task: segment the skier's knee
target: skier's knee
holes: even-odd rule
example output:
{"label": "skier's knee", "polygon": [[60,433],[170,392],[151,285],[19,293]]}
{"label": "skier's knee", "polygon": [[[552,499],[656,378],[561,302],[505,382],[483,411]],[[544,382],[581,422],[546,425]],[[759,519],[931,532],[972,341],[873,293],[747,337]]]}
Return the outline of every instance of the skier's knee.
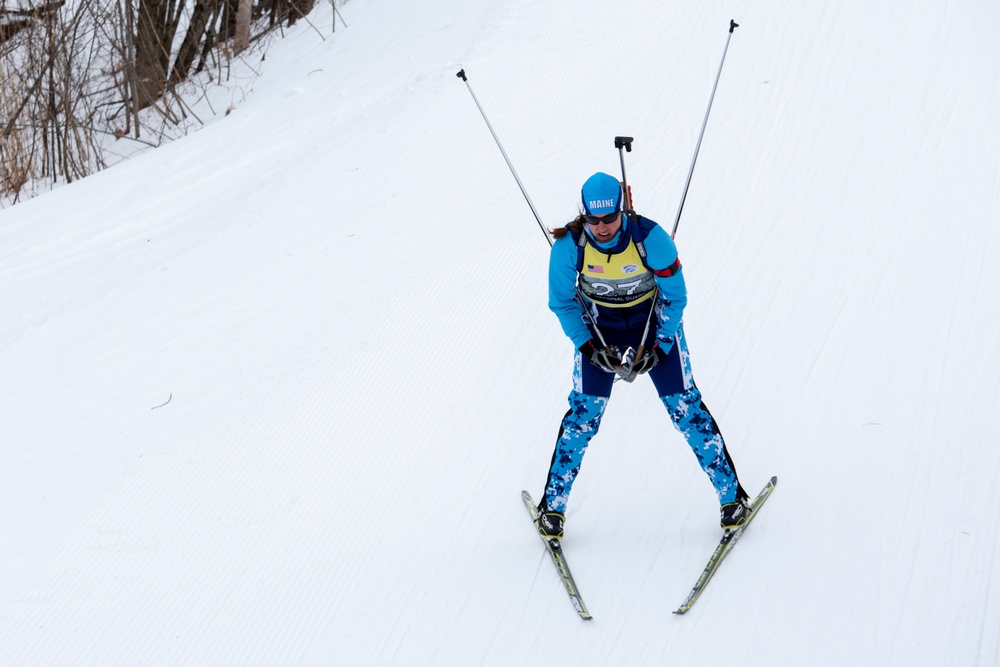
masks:
{"label": "skier's knee", "polygon": [[573,391],[569,396],[568,401],[571,408],[564,418],[562,424],[564,431],[570,431],[576,433],[593,435],[599,428],[601,419],[607,406],[608,398],[588,395]]}
{"label": "skier's knee", "polygon": [[702,401],[702,395],[696,386],[686,391],[663,396],[659,398],[668,411],[673,422],[677,424],[692,411],[692,407],[700,409]]}

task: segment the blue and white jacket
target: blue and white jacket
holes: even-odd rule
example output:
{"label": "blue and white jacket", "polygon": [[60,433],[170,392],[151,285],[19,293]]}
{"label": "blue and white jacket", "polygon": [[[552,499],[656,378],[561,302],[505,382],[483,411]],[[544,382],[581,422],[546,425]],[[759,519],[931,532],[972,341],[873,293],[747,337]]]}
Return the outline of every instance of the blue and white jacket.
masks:
{"label": "blue and white jacket", "polygon": [[606,330],[642,332],[649,314],[649,302],[656,286],[657,340],[668,350],[679,326],[687,300],[685,283],[675,244],[666,231],[656,223],[641,216],[627,216],[623,214],[621,229],[610,242],[601,245],[593,238],[589,229],[574,231],[555,241],[551,250],[549,269],[549,308],[556,314],[564,331],[577,348],[593,337],[575,289],[579,287],[585,303],[604,334]]}

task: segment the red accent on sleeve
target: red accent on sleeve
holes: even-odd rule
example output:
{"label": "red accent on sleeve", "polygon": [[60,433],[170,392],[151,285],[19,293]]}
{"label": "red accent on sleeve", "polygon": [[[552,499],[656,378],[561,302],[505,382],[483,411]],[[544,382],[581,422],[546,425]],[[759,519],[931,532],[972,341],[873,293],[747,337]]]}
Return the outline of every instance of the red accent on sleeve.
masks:
{"label": "red accent on sleeve", "polygon": [[680,271],[681,267],[681,263],[679,257],[673,264],[666,268],[661,270],[653,270],[654,274],[660,277],[670,277],[674,275]]}

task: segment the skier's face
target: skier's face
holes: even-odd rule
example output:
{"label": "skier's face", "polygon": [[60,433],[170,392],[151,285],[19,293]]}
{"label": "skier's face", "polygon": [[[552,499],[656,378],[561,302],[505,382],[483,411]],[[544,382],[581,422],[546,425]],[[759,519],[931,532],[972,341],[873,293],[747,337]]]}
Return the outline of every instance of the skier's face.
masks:
{"label": "skier's face", "polygon": [[616,235],[620,228],[621,224],[621,212],[616,213],[603,216],[587,216],[586,221],[594,238],[600,243],[604,243],[609,241]]}

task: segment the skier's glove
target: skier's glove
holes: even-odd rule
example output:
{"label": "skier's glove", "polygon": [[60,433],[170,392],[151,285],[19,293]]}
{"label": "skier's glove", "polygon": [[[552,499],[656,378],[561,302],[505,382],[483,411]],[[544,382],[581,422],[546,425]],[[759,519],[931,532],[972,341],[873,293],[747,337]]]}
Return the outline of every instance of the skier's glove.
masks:
{"label": "skier's glove", "polygon": [[640,375],[646,373],[658,364],[667,356],[658,344],[650,350],[645,351],[642,357],[634,361],[629,371],[629,375]]}
{"label": "skier's glove", "polygon": [[594,340],[590,340],[580,346],[579,350],[583,356],[589,360],[593,365],[600,369],[610,373],[615,373],[621,369],[621,359],[616,356],[605,348],[594,344]]}

